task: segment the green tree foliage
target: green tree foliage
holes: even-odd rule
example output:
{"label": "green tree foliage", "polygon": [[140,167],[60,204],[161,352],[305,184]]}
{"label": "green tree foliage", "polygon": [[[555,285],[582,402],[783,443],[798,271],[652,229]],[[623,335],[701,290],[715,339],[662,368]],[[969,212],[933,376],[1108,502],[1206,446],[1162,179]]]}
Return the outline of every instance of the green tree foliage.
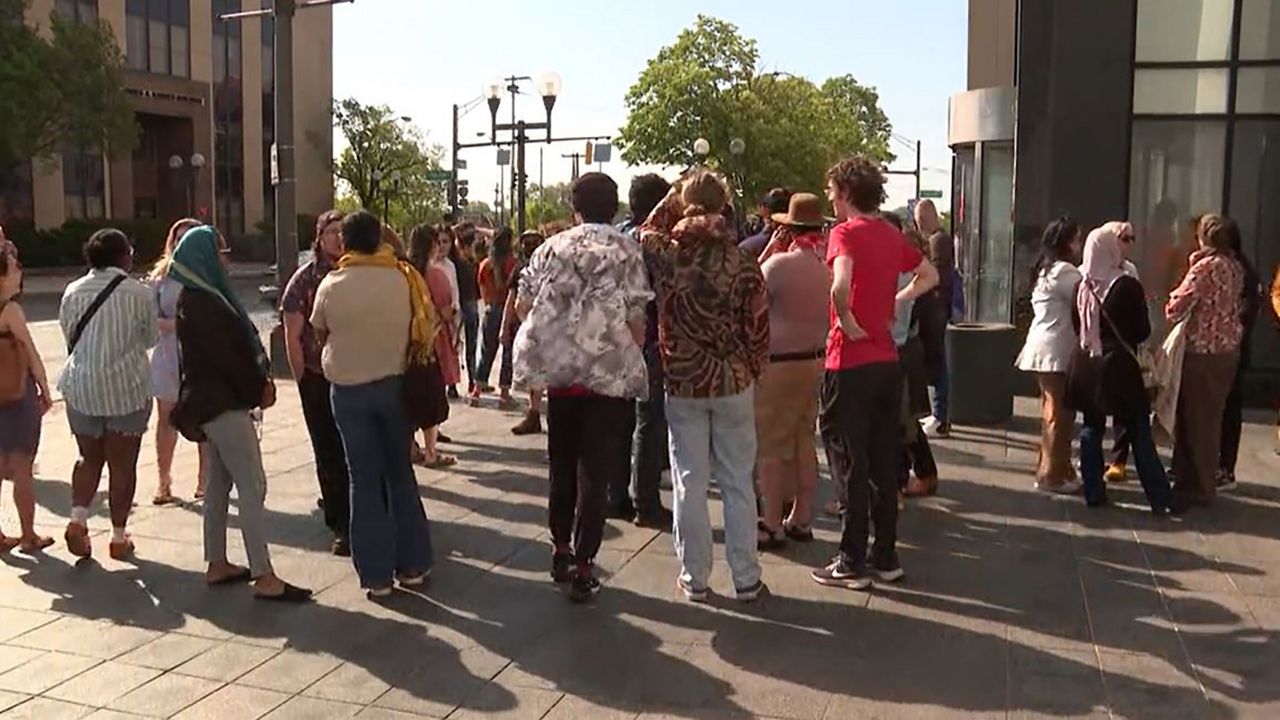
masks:
{"label": "green tree foliage", "polygon": [[54,12],[47,37],[23,22],[29,0],[0,0],[0,172],[8,171],[30,160],[51,158],[68,146],[101,147],[115,157],[132,150],[138,137],[133,113],[124,89],[124,58],[109,28],[103,23],[77,23]]}
{"label": "green tree foliage", "polygon": [[571,186],[567,183],[559,183],[544,187],[540,187],[536,184],[529,184],[526,204],[526,219],[529,227],[536,228],[553,221],[568,221],[572,219],[573,213],[571,203]]}
{"label": "green tree foliage", "polygon": [[[742,37],[734,24],[700,14],[693,27],[682,31],[673,44],[659,50],[626,95],[629,118],[616,139],[625,162],[683,166],[694,161],[692,146],[697,137],[707,138],[712,148],[707,162],[731,175],[748,198],[756,198],[770,187],[781,185],[815,192],[822,189],[825,170],[838,159],[853,154],[866,154],[886,162],[893,158],[889,151],[890,123],[878,104],[877,91],[859,84],[851,75],[829,78],[819,86],[806,78],[783,73],[759,73],[756,41]],[[746,153],[736,159],[728,150],[733,137],[745,140]]]}
{"label": "green tree foliage", "polygon": [[[440,221],[446,206],[446,187],[444,183],[427,180],[427,172],[441,168],[443,149],[438,145],[428,144],[420,131],[401,122],[388,106],[364,105],[352,98],[334,102],[335,123],[348,143],[334,163],[334,174],[344,185],[339,192],[339,207],[363,207],[380,214],[387,208],[388,222],[397,228],[408,228],[419,223]],[[399,174],[398,188],[391,178]]]}

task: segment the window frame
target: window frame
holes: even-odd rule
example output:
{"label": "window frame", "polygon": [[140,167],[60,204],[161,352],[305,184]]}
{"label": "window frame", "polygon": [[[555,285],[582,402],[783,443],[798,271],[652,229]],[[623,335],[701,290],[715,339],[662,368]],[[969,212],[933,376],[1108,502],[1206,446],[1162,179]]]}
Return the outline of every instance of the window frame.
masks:
{"label": "window frame", "polygon": [[[130,71],[184,78],[191,78],[191,0],[133,0],[142,5],[142,14],[130,12],[128,1],[125,10],[126,44],[125,48],[126,66]],[[144,46],[138,51],[145,62],[145,68],[136,67],[128,60],[132,50],[128,31],[129,17],[140,17],[144,23],[140,39]],[[163,21],[166,44],[163,60],[164,67],[157,69],[152,63],[151,23],[157,21]],[[175,73],[173,60],[175,28],[185,31],[186,36],[184,41],[186,61],[182,73]],[[178,13],[172,12],[174,7],[185,7],[185,12]],[[180,22],[175,22],[174,15],[180,15],[185,19]]]}

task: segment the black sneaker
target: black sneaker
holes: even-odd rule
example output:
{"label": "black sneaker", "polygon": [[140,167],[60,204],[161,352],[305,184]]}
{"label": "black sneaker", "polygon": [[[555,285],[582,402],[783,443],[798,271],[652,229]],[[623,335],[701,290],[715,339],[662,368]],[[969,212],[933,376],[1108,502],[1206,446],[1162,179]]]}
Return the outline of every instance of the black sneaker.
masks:
{"label": "black sneaker", "polygon": [[618,504],[610,503],[606,512],[606,517],[610,519],[618,519],[630,521],[634,519],[636,514],[634,508],[629,501],[624,504],[620,503]]}
{"label": "black sneaker", "polygon": [[864,569],[856,569],[849,566],[841,559],[836,559],[826,566],[815,570],[811,572],[811,578],[817,583],[825,586],[840,587],[856,590],[869,590],[874,584],[873,576]]}
{"label": "black sneaker", "polygon": [[660,506],[652,510],[647,510],[637,511],[634,519],[634,523],[637,527],[670,531],[673,527],[674,519],[673,511],[664,507]]}
{"label": "black sneaker", "polygon": [[757,580],[755,583],[745,588],[735,588],[735,599],[741,602],[748,603],[752,602],[768,592],[768,586],[761,580]]}
{"label": "black sneaker", "polygon": [[601,587],[590,566],[579,567],[571,582],[569,596],[570,600],[575,603],[585,603],[598,593]]}
{"label": "black sneaker", "polygon": [[334,556],[345,557],[350,557],[351,552],[350,547],[350,543],[348,537],[344,535],[336,535],[331,546],[331,551]]}
{"label": "black sneaker", "polygon": [[573,555],[566,553],[554,553],[552,562],[551,577],[555,583],[561,584],[570,582],[574,576],[574,572]]}

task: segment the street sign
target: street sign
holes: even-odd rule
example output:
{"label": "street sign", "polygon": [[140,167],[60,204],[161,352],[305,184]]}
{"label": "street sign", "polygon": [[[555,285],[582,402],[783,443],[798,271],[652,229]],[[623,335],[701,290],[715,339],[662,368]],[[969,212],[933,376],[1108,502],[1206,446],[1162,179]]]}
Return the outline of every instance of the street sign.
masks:
{"label": "street sign", "polygon": [[922,190],[920,193],[920,199],[941,199],[943,196],[943,191],[939,190]]}
{"label": "street sign", "polygon": [[452,176],[451,171],[446,169],[434,169],[426,171],[426,180],[433,182],[444,182],[449,180]]}
{"label": "street sign", "polygon": [[611,143],[596,143],[594,146],[594,159],[596,163],[603,163],[611,161]]}
{"label": "street sign", "polygon": [[273,142],[270,146],[270,180],[272,186],[279,186],[279,181],[278,154],[277,144]]}
{"label": "street sign", "polygon": [[510,164],[510,150],[503,148],[499,148],[497,151],[497,160],[496,164],[499,166],[506,166]]}
{"label": "street sign", "polygon": [[456,164],[457,169],[462,170],[467,169],[467,163],[465,159],[457,159]]}

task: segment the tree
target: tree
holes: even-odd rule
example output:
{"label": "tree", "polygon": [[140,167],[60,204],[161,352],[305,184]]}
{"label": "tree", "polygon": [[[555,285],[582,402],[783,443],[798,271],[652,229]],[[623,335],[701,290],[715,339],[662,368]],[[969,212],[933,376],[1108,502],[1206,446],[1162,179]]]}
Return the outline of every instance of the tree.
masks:
{"label": "tree", "polygon": [[23,22],[29,0],[0,0],[0,113],[0,174],[10,172],[29,160],[56,157],[66,146],[103,148],[109,155],[116,156],[129,152],[138,140],[133,111],[124,90],[124,59],[111,31],[104,23],[77,23],[53,12],[48,37],[44,37]]}
{"label": "tree", "polygon": [[[784,186],[816,192],[822,190],[824,171],[842,157],[862,153],[886,162],[893,158],[888,149],[891,126],[879,105],[876,90],[860,85],[850,74],[825,80],[820,87],[806,78],[778,72],[758,73],[756,41],[741,36],[736,25],[714,18],[699,15],[693,27],[682,31],[673,45],[661,48],[626,94],[628,118],[617,139],[624,161],[635,164],[687,165],[693,161],[693,140],[706,137],[712,147],[707,163],[728,173],[751,202],[771,186]],[[746,144],[746,153],[737,159],[728,152],[732,138],[742,138]]]}
{"label": "tree", "polygon": [[559,183],[549,186],[541,187],[536,184],[529,184],[526,206],[526,215],[529,226],[535,228],[554,221],[566,221],[572,219],[573,215],[570,197],[571,187],[568,183]]}
{"label": "tree", "polygon": [[334,163],[334,174],[345,186],[340,201],[380,213],[387,207],[387,223],[406,229],[419,223],[439,221],[445,210],[445,184],[427,179],[427,172],[440,168],[444,150],[438,145],[428,145],[420,131],[401,122],[387,106],[363,105],[352,97],[334,104],[335,124],[346,138],[347,145]]}

